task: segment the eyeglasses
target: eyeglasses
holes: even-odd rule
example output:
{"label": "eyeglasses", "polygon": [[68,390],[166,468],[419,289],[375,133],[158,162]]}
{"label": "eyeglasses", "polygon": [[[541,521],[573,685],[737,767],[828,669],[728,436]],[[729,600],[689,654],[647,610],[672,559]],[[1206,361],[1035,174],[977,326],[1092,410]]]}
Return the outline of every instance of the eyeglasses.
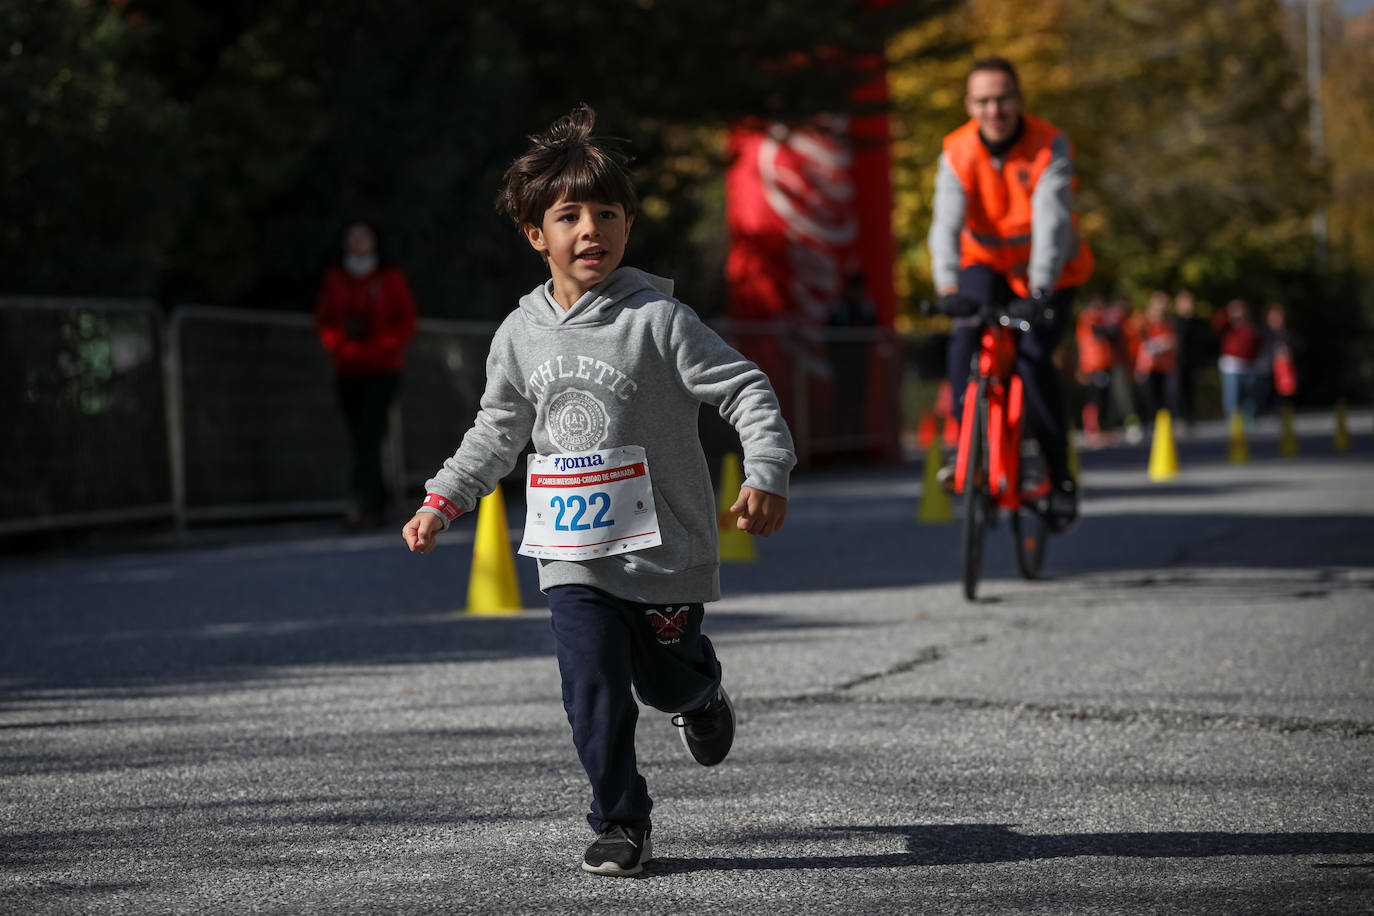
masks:
{"label": "eyeglasses", "polygon": [[976,108],[985,108],[995,104],[1001,107],[1008,107],[1019,100],[1019,95],[1014,93],[990,97],[969,97],[968,101],[970,105]]}

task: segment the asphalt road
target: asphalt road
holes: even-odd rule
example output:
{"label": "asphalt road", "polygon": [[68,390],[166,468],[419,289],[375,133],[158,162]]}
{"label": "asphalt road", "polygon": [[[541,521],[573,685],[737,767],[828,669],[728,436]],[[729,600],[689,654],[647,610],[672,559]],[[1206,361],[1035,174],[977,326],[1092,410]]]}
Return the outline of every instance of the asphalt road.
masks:
{"label": "asphalt road", "polygon": [[690,762],[665,716],[646,710],[639,728],[640,762],[655,797],[655,863],[637,880],[582,874],[587,791],[564,720],[547,621],[526,560],[519,561],[528,610],[510,618],[463,615],[472,523],[426,558],[407,554],[396,535],[340,536],[320,527],[201,537],[189,547],[16,556],[0,562],[0,913],[620,912],[625,913],[1374,913],[1374,444],[1362,415],[1351,453],[1334,454],[1324,418],[1304,419],[1301,458],[1279,459],[1271,429],[1253,436],[1249,465],[1227,465],[1219,434],[1180,443],[1181,475],[1169,484],[1146,480],[1146,446],[1083,453],[1084,519],[1050,547],[1045,581],[1016,579],[1006,528],[992,534],[981,601],[962,600],[956,525],[916,525],[920,469],[819,473],[797,478],[785,531],[759,545],[760,560],[725,568],[726,597],[706,617],[741,718],[735,752],[710,771]]}

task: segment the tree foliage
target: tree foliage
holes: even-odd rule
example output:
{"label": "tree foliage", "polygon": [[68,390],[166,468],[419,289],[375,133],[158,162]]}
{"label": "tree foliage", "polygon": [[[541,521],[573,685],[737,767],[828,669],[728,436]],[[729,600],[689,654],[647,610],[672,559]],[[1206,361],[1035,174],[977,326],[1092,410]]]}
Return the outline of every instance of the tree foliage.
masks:
{"label": "tree foliage", "polygon": [[156,295],[163,299],[299,309],[310,307],[321,267],[336,254],[341,224],[360,216],[380,223],[391,255],[409,271],[424,314],[491,319],[509,309],[513,293],[538,279],[541,266],[492,206],[502,172],[530,135],[582,100],[598,108],[603,129],[631,141],[647,205],[635,232],[635,258],[655,270],[684,277],[691,290],[700,251],[720,257],[723,231],[702,233],[702,216],[720,212],[720,127],[737,117],[795,118],[850,106],[852,87],[870,77],[853,60],[880,54],[886,36],[949,3],[834,0],[562,3],[557,0],[467,0],[463,3],[273,0],[197,5],[179,0],[0,0],[1,34],[18,36],[0,59],[6,140],[3,179],[9,196],[0,261],[0,288],[15,292]]}
{"label": "tree foliage", "polygon": [[1374,10],[1346,24],[1329,13],[1325,24],[1326,46],[1323,87],[1324,154],[1330,174],[1331,196],[1327,211],[1332,253],[1338,263],[1352,267],[1368,277],[1374,277],[1374,158],[1369,151],[1374,150]]}
{"label": "tree foliage", "polygon": [[[1149,4],[1094,0],[1028,3],[1023,0],[976,0],[942,20],[914,30],[894,44],[895,56],[944,29],[967,34],[973,53],[942,68],[897,66],[896,85],[903,135],[898,224],[907,237],[904,283],[913,293],[928,289],[928,267],[921,249],[940,137],[966,119],[961,99],[969,59],[990,54],[1009,56],[1019,67],[1030,109],[1061,127],[1075,144],[1083,227],[1099,263],[1095,282],[1135,293],[1155,285],[1190,284],[1208,291],[1273,295],[1274,273],[1305,262],[1311,255],[1308,222],[1322,195],[1322,184],[1308,154],[1306,99],[1295,56],[1284,36],[1288,14],[1276,0],[1227,0],[1202,5],[1188,0],[1158,0]],[[1265,276],[1253,272],[1260,263],[1273,267]]]}

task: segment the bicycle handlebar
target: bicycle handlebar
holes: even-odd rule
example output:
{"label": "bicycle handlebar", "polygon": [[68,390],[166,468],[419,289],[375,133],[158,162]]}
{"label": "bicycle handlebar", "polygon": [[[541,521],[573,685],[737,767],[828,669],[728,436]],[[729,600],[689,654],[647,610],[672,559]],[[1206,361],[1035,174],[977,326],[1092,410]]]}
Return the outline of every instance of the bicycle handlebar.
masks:
{"label": "bicycle handlebar", "polygon": [[[956,297],[961,304],[973,307],[967,310],[966,316],[953,317],[977,317],[983,324],[996,325],[1026,332],[1037,326],[1043,326],[1052,323],[1055,314],[1053,308],[1045,307],[1035,321],[1015,317],[1009,314],[1006,305],[1000,306],[984,305],[966,297]],[[922,301],[921,310],[924,314],[949,313],[940,308],[939,304]]]}

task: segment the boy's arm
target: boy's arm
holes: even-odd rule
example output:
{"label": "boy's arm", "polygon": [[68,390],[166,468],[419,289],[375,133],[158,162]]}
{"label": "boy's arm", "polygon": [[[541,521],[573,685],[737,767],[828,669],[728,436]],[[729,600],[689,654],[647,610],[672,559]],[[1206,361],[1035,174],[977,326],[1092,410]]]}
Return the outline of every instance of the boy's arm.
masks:
{"label": "boy's arm", "polygon": [[744,491],[750,489],[787,499],[790,472],[796,462],[794,445],[774,391],[762,370],[731,347],[700,320],[690,308],[677,303],[670,325],[669,357],[675,361],[680,381],[687,392],[697,399],[717,407],[722,417],[738,431],[743,449],[744,487],[737,505],[746,510],[751,503]]}

